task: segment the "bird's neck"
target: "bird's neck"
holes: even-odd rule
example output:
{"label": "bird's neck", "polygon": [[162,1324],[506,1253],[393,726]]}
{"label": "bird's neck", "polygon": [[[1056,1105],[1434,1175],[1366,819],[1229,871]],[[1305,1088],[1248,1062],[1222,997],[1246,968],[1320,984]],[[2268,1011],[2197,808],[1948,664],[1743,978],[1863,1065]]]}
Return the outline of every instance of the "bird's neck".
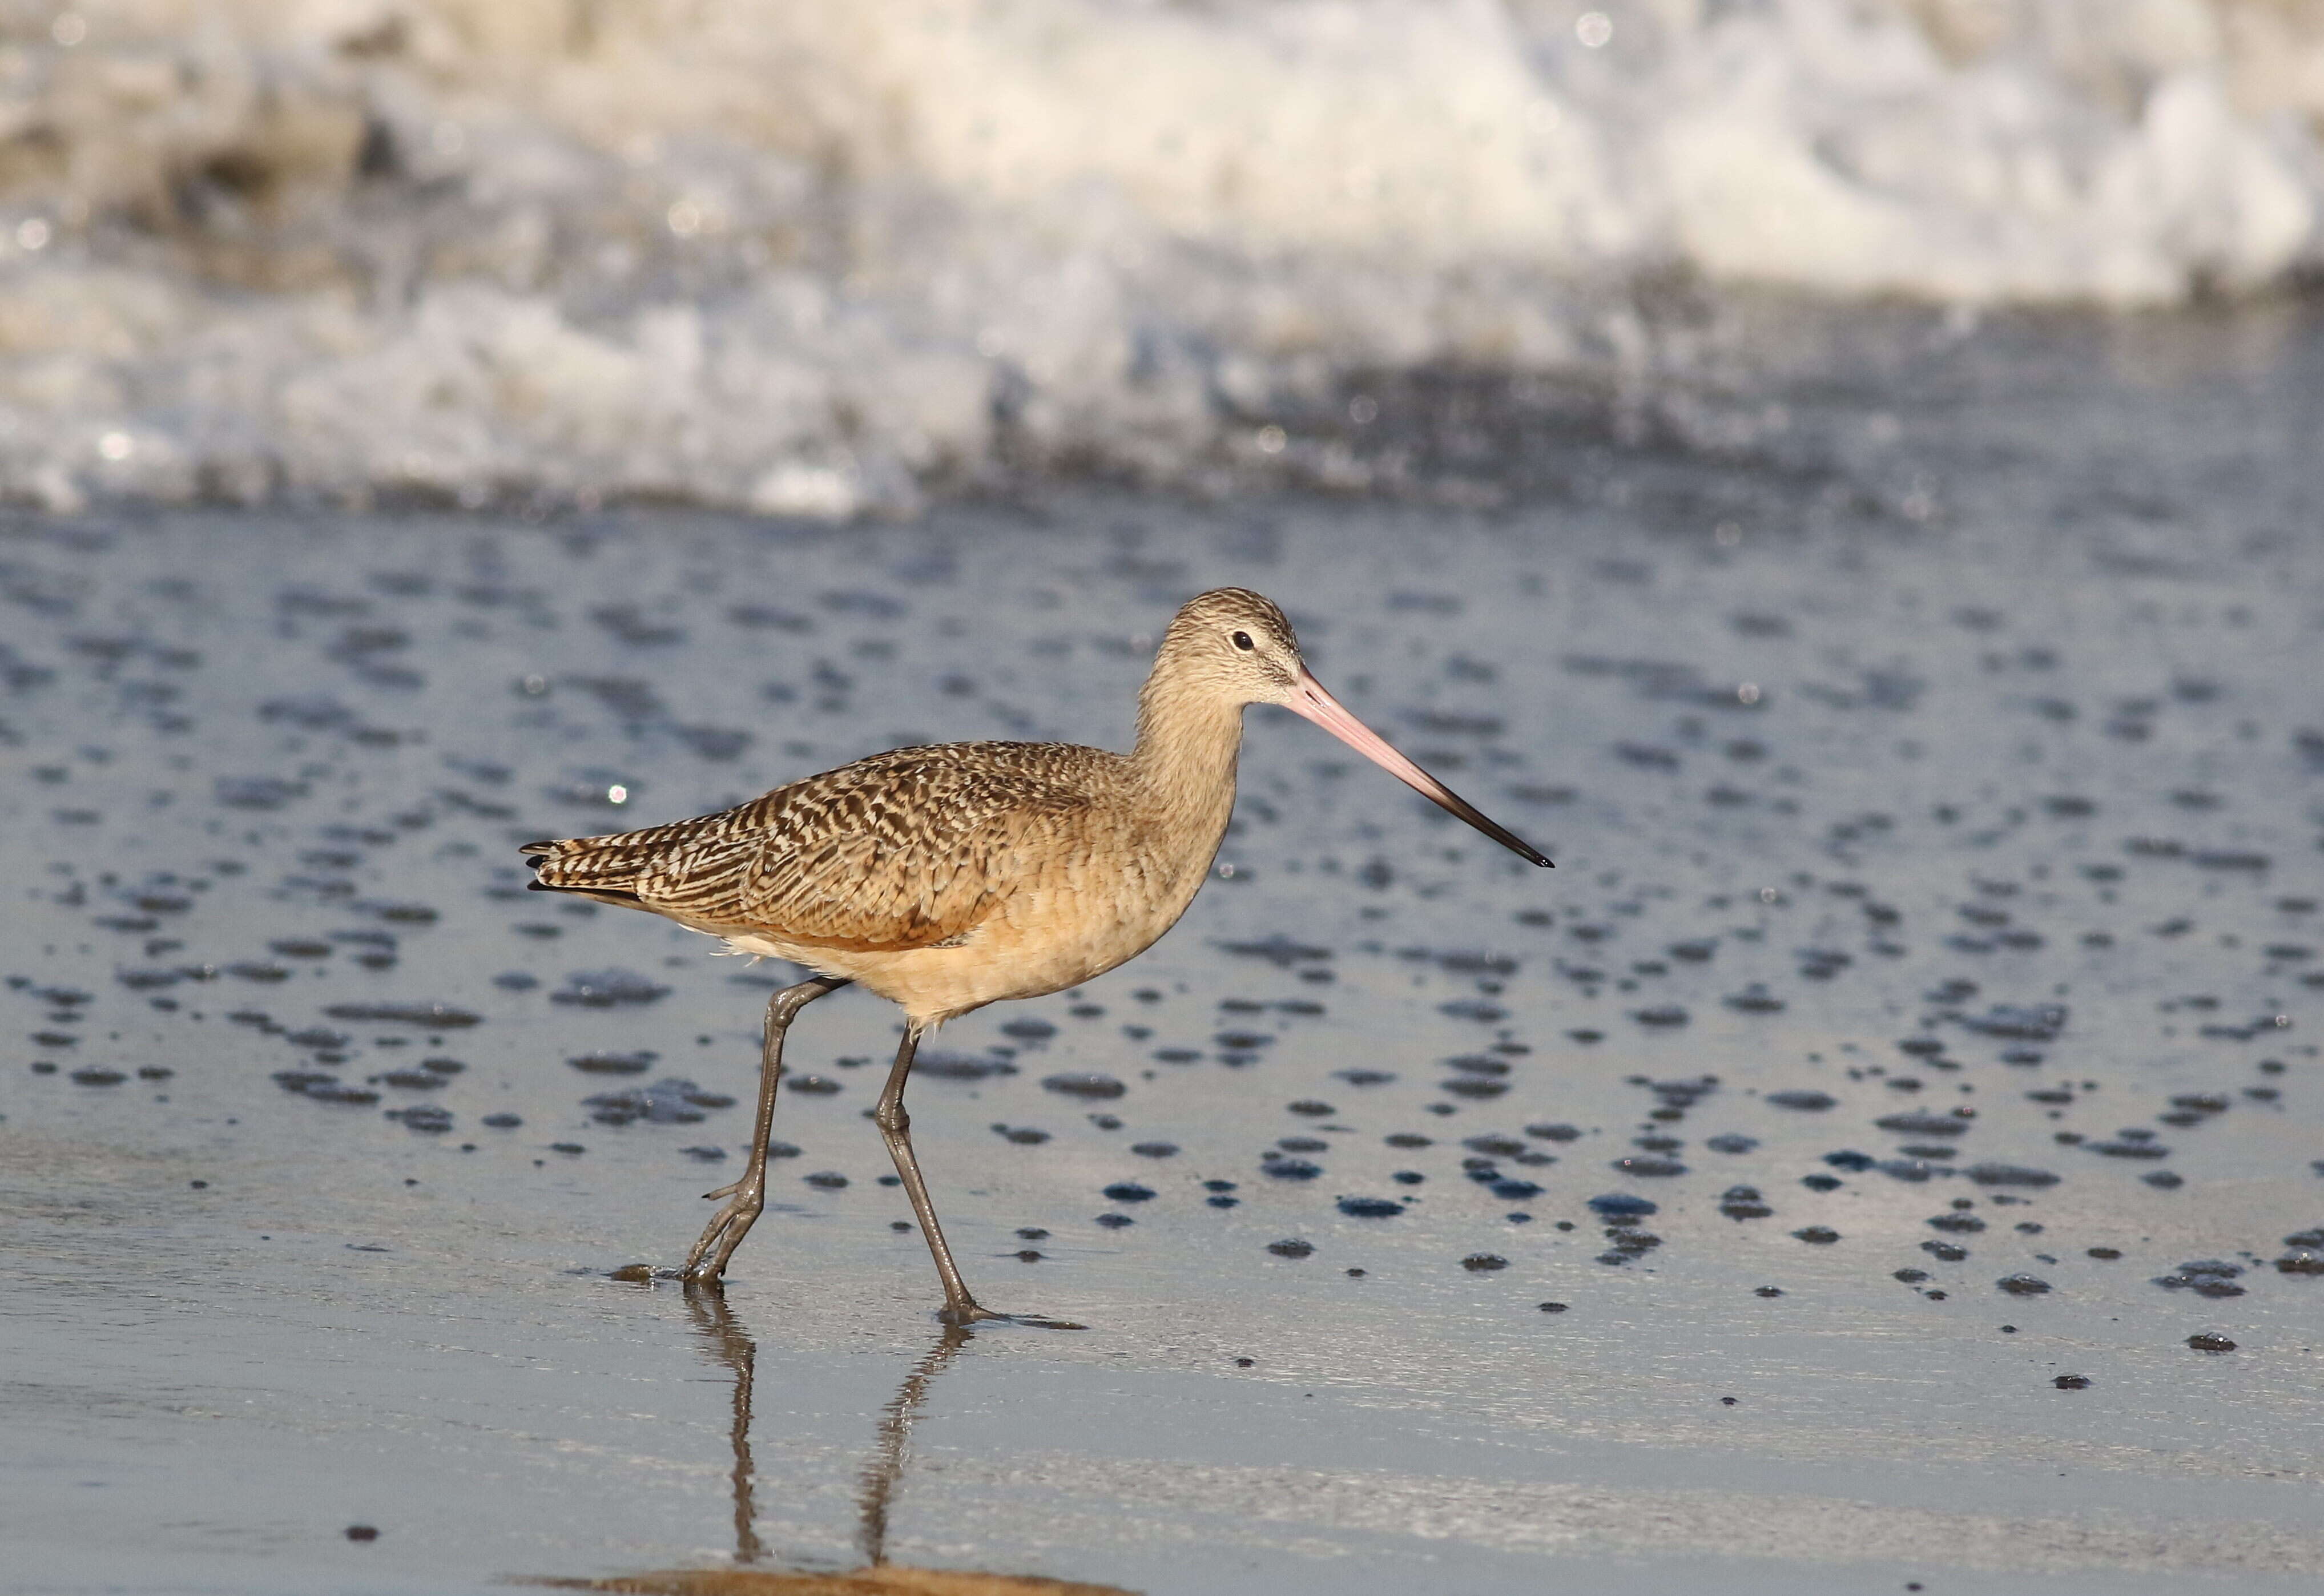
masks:
{"label": "bird's neck", "polygon": [[1236,768],[1242,732],[1242,706],[1216,694],[1190,689],[1158,669],[1140,694],[1136,746],[1129,759],[1131,770],[1155,821],[1189,848],[1216,847],[1232,807]]}

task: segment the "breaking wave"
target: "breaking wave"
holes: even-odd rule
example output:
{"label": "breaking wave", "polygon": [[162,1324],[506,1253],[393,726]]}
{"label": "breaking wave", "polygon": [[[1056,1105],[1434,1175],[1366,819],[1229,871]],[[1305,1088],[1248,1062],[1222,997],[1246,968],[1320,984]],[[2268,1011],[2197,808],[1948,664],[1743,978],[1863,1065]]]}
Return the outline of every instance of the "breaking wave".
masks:
{"label": "breaking wave", "polygon": [[[0,494],[66,509],[102,497],[260,499],[412,494],[470,504],[664,499],[831,518],[908,511],[926,494],[1064,470],[1208,492],[1282,476],[1353,492],[1397,486],[1396,452],[1363,447],[1370,384],[1450,369],[1637,392],[1685,374],[1720,332],[1700,306],[1735,287],[1941,304],[2153,306],[2282,286],[2316,266],[2324,180],[2324,12],[2275,0],[94,0],[0,9]],[[1277,424],[1323,409],[1345,438]]]}

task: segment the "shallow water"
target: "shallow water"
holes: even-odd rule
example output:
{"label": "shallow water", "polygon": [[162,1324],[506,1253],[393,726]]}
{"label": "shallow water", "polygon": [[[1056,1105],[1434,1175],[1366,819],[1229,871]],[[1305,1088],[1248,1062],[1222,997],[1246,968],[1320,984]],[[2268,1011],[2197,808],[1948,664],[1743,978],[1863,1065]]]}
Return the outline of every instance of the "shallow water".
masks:
{"label": "shallow water", "polygon": [[[2324,1129],[2313,1029],[2324,735],[2308,685],[2319,624],[2310,338],[2296,322],[2135,326],[1912,363],[1828,400],[1832,468],[1536,435],[1537,491],[1493,513],[1257,499],[1209,507],[1092,491],[845,530],[671,514],[520,520],[170,513],[10,521],[0,544],[0,847],[21,908],[0,923],[12,1037],[0,1056],[2,1590],[444,1590],[684,1568],[964,1567],[1162,1591],[1590,1589],[2273,1590],[2313,1584]],[[946,1351],[931,1270],[867,1123],[894,1017],[844,992],[798,1022],[777,1135],[797,1148],[719,1305],[612,1271],[678,1260],[746,1138],[759,1008],[779,976],[648,918],[524,895],[515,844],[677,817],[899,741],[1001,734],[1120,743],[1155,635],[1180,597],[1232,581],[1285,601],[1325,683],[1560,868],[1531,871],[1285,715],[1252,715],[1237,828],[1189,918],[1149,955],[1077,992],[978,1014],[945,1030],[912,1095],[918,1143],[968,1278],[989,1304],[1084,1322],[1079,1333],[992,1324]]]}

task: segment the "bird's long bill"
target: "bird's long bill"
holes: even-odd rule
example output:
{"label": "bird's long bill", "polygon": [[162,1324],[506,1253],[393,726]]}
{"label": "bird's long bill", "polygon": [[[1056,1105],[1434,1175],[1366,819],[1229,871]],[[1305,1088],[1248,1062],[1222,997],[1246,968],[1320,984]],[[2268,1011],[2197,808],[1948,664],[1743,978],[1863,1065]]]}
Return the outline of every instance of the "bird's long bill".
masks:
{"label": "bird's long bill", "polygon": [[1303,670],[1294,696],[1286,706],[1328,731],[1449,812],[1536,865],[1553,868],[1552,860],[1486,816],[1381,738],[1328,693],[1310,674]]}

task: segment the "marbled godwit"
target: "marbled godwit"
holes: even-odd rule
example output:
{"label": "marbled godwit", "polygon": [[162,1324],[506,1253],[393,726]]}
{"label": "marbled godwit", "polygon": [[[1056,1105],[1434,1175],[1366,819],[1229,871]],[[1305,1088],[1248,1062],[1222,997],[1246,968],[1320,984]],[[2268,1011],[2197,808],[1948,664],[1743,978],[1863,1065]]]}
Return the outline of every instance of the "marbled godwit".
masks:
{"label": "marbled godwit", "polygon": [[1479,812],[1385,742],[1324,691],[1305,667],[1291,624],[1273,603],[1245,589],[1217,589],[1189,601],[1171,622],[1139,698],[1136,746],[1129,755],[1068,744],[985,742],[893,750],[786,786],[726,811],[628,834],[528,844],[535,887],[650,910],[724,939],[736,952],[779,957],[819,973],[770,1000],[753,1141],[743,1177],[707,1196],[728,1199],[691,1250],[684,1272],[691,1282],[715,1283],[763,1207],[766,1163],[786,1029],[805,1004],[854,982],[903,1008],[905,1036],[873,1113],[943,1280],[947,1323],[998,1317],[975,1304],[948,1250],[911,1147],[902,1094],[920,1038],[942,1022],[998,1001],[1044,995],[1082,983],[1141,953],[1177,921],[1207,876],[1231,816],[1244,706],[1279,704],[1318,724],[1468,824],[1541,867],[1553,862]]}

